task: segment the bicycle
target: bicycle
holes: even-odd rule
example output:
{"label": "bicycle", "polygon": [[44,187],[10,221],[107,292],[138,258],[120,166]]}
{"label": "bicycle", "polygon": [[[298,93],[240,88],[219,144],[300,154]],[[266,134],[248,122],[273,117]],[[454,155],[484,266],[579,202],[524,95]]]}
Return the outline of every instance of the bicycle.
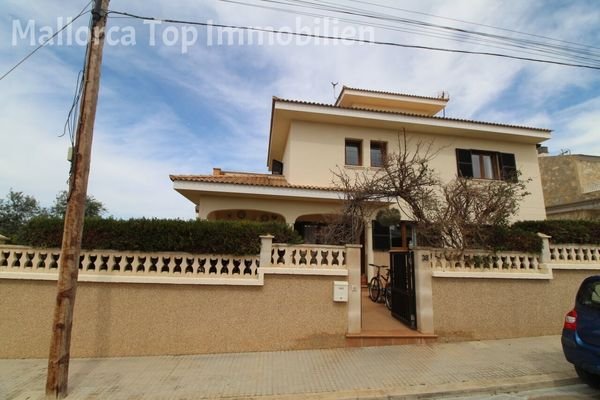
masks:
{"label": "bicycle", "polygon": [[[371,280],[368,285],[369,297],[372,301],[377,303],[384,302],[387,307],[390,311],[392,307],[391,290],[391,285],[388,266],[381,265],[369,264],[371,266],[377,268],[377,274]],[[388,271],[384,276],[381,272],[382,268]]]}

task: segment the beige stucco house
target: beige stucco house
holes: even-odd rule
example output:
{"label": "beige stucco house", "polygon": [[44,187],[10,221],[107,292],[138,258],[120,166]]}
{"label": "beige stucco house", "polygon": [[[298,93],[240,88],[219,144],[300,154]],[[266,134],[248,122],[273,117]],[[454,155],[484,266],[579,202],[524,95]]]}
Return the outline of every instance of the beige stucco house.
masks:
{"label": "beige stucco house", "polygon": [[[398,150],[398,132],[405,132],[410,143],[433,140],[439,151],[432,164],[443,180],[449,181],[460,174],[478,179],[502,179],[506,172],[516,168],[522,172],[524,178],[531,178],[527,188],[531,194],[522,202],[517,219],[545,219],[546,215],[536,149],[536,145],[550,138],[550,130],[440,116],[449,100],[443,97],[428,97],[344,87],[334,105],[273,98],[267,164],[270,174],[230,172],[215,168],[212,175],[172,175],[174,189],[195,204],[198,219],[247,219],[263,221],[272,220],[284,221],[295,226],[303,235],[307,243],[313,240],[314,230],[339,209],[342,195],[332,183],[333,171],[341,169],[349,172],[376,169],[385,155]],[[390,245],[388,228],[383,228],[371,220],[364,235],[363,267],[374,262],[387,264],[387,251]],[[404,227],[391,242],[394,247],[406,247],[411,232]]]}
{"label": "beige stucco house", "polygon": [[541,155],[539,159],[540,169],[547,215],[549,219],[600,219],[600,156],[578,155],[563,155],[553,156]]}

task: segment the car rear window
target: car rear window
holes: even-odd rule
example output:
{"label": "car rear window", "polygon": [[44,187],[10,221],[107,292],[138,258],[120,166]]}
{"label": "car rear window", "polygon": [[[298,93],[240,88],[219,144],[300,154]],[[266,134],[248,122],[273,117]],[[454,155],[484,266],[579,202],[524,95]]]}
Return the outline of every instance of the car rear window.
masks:
{"label": "car rear window", "polygon": [[591,281],[583,284],[578,293],[577,298],[577,302],[582,305],[590,306],[600,308],[600,281]]}

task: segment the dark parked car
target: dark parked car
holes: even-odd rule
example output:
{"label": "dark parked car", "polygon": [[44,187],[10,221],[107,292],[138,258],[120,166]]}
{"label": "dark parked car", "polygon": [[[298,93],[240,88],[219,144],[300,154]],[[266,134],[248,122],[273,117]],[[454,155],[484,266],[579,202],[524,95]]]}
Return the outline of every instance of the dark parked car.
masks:
{"label": "dark parked car", "polygon": [[577,292],[574,309],[566,314],[561,340],[564,353],[567,360],[574,365],[577,373],[582,380],[594,387],[600,387],[600,276],[593,276],[585,279]]}

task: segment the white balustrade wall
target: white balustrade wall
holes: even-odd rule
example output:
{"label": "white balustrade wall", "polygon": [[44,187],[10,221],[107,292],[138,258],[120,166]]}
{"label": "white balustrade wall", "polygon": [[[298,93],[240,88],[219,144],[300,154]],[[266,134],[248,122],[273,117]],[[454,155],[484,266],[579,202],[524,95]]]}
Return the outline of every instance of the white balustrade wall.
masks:
{"label": "white balustrade wall", "polygon": [[315,268],[342,268],[346,263],[345,257],[346,255],[343,247],[336,246],[314,245],[293,245],[273,244],[271,256],[271,265],[276,266],[298,267]]}
{"label": "white balustrade wall", "polygon": [[[261,239],[261,255],[244,256],[158,252],[151,253],[95,250],[82,252],[80,256],[79,281],[189,284],[264,285],[264,274],[287,274],[348,276],[347,259],[347,247],[320,245],[292,245],[272,243],[272,237],[264,235]],[[513,252],[460,251],[449,249],[434,249],[420,248],[418,252],[420,260],[430,267],[433,277],[474,277],[532,279],[552,279],[552,269],[600,269],[600,246],[570,244],[564,245],[550,244],[547,237],[543,237],[544,248],[541,254]],[[60,249],[39,249],[20,246],[0,245],[0,278],[56,280],[60,254]]]}
{"label": "white balustrade wall", "polygon": [[[261,255],[245,256],[159,252],[136,252],[101,250],[83,250],[80,255],[79,274],[79,281],[149,283],[192,284],[256,285],[264,285],[264,274],[293,274],[334,275],[347,276],[346,259],[346,248],[342,246],[330,246],[308,245],[297,246],[271,243],[272,237],[268,236],[261,239]],[[60,249],[46,249],[18,246],[0,245],[0,278],[13,279],[56,280],[58,275]],[[262,254],[271,255],[265,258]]]}
{"label": "white balustrade wall", "polygon": [[489,252],[468,250],[462,252],[449,249],[420,249],[421,261],[427,261],[432,271],[432,275],[438,277],[508,278],[525,279],[553,279],[552,270],[578,270],[583,269],[600,270],[600,245],[562,244],[551,244],[547,235],[539,234],[542,239],[542,250],[541,254],[513,252]]}
{"label": "white balustrade wall", "polygon": [[541,260],[542,254],[514,252],[498,252],[492,253],[484,251],[474,251],[470,250],[460,251],[445,249],[430,249],[426,250],[420,250],[421,258],[424,256],[433,272],[433,276],[442,277],[479,277],[502,278],[515,278],[544,279],[551,278],[551,272]]}
{"label": "white balustrade wall", "polygon": [[596,245],[563,244],[558,245],[554,244],[550,244],[550,262],[563,263],[600,263],[600,246]]}
{"label": "white balustrade wall", "polygon": [[552,269],[575,270],[589,269],[590,270],[600,269],[600,245],[570,244],[549,244],[548,264]]}

